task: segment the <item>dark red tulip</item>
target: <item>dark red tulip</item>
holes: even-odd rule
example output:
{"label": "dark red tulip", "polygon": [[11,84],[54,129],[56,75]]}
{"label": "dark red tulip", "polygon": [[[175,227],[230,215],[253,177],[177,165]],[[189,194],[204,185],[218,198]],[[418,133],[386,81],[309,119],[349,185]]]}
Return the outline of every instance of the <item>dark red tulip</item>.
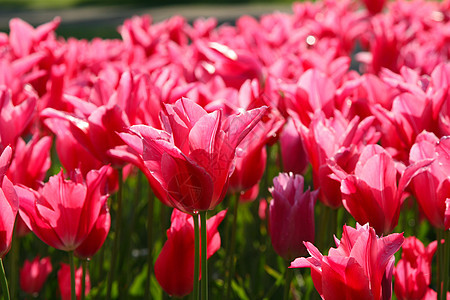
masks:
{"label": "dark red tulip", "polygon": [[48,276],[52,271],[52,267],[50,257],[40,259],[38,255],[32,262],[26,260],[23,266],[20,271],[20,286],[23,291],[29,294],[36,295],[40,292]]}

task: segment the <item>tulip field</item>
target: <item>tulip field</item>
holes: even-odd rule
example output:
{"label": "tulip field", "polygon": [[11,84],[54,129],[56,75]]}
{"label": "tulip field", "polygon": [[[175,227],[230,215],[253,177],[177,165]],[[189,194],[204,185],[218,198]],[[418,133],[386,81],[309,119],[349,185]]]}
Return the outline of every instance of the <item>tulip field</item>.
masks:
{"label": "tulip field", "polygon": [[400,0],[325,0],[294,3],[290,13],[275,12],[259,17],[241,16],[232,24],[220,24],[214,18],[200,18],[190,22],[178,15],[156,24],[149,15],[130,17],[117,28],[121,38],[85,40],[61,37],[55,32],[61,21],[58,17],[35,28],[17,17],[10,20],[8,33],[0,33],[0,294],[3,299],[330,299],[450,299],[450,1]]}

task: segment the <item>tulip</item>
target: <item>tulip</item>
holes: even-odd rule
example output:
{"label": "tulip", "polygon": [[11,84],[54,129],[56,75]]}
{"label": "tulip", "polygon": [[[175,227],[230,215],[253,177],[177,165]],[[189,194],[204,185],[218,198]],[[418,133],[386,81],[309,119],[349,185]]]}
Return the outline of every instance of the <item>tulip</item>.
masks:
{"label": "tulip", "polygon": [[[57,274],[58,280],[59,289],[61,296],[63,300],[71,300],[71,275],[70,266],[61,262],[61,267]],[[81,299],[82,281],[82,275],[83,271],[81,267],[76,270],[75,275],[75,281],[76,299],[79,300]],[[85,295],[88,295],[91,287],[90,278],[88,273],[86,273],[85,282]]]}
{"label": "tulip", "polygon": [[434,159],[429,168],[411,180],[411,185],[413,193],[419,204],[421,210],[425,216],[433,226],[442,229],[449,228],[445,223],[446,205],[446,201],[449,196],[450,181],[448,177],[450,170],[450,156],[447,154],[450,149],[450,140],[446,137],[439,139],[432,133],[426,132],[422,132],[417,138],[415,143],[410,151],[410,163],[413,165],[421,164],[424,160]]}
{"label": "tulip", "polygon": [[302,242],[307,241],[314,242],[315,227],[314,222],[314,207],[318,195],[318,191],[311,192],[308,190],[304,193],[304,178],[300,175],[282,173],[273,179],[274,187],[270,188],[270,192],[272,193],[273,199],[270,203],[269,212],[269,233],[275,252],[287,260],[291,260],[298,256],[302,256],[306,254],[306,249]]}
{"label": "tulip", "polygon": [[11,160],[12,150],[9,146],[5,148],[0,157],[0,208],[0,232],[3,232],[0,236],[0,258],[2,259],[10,249],[15,220],[19,207],[19,200],[15,188],[12,183],[5,174],[6,174]]}
{"label": "tulip", "polygon": [[[351,215],[359,222],[369,223],[374,228],[379,235],[391,232],[398,222],[401,204],[407,195],[404,190],[414,176],[424,170],[423,168],[431,162],[425,161],[405,169],[400,163],[396,163],[386,150],[378,145],[368,145],[363,149],[355,168],[354,174],[348,174],[331,162],[330,166],[333,170],[336,176],[341,179],[341,190],[344,206]],[[397,178],[398,168],[402,168],[400,179],[397,185]]]}
{"label": "tulip", "polygon": [[15,144],[17,138],[23,133],[30,122],[34,113],[36,102],[36,95],[27,92],[27,99],[17,105],[13,105],[11,91],[4,86],[0,86],[0,150],[3,150],[6,146]]}
{"label": "tulip", "polygon": [[304,147],[302,141],[301,137],[296,129],[292,118],[289,118],[284,127],[280,135],[280,144],[281,156],[283,167],[283,172],[292,172],[295,174],[301,174],[305,171],[308,162]]}
{"label": "tulip", "polygon": [[295,259],[291,264],[290,268],[311,268],[311,276],[316,289],[323,299],[329,300],[338,299],[368,299],[372,300],[391,299],[392,291],[392,278],[395,259],[394,255],[401,246],[404,240],[403,234],[394,233],[380,238],[376,235],[374,229],[367,224],[363,226],[357,224],[356,229],[349,226],[344,225],[341,241],[335,238],[336,248],[331,248],[327,256],[322,255],[312,243],[304,242],[311,257],[306,258],[302,257]]}
{"label": "tulip", "polygon": [[374,15],[380,13],[383,9],[385,5],[386,1],[387,0],[364,0],[361,2],[363,2],[366,8],[369,12],[370,14]]}
{"label": "tulip", "polygon": [[339,111],[335,111],[334,118],[326,118],[322,112],[317,112],[312,119],[308,127],[305,126],[294,117],[294,121],[300,134],[310,162],[311,162],[314,185],[316,189],[321,188],[320,199],[326,205],[333,208],[339,208],[342,204],[342,200],[339,180],[329,175],[333,173],[327,163],[330,158],[341,167],[351,173],[355,167],[360,151],[365,145],[375,143],[379,137],[372,125],[375,117],[368,117],[360,122],[359,117],[355,117],[349,122]]}
{"label": "tulip", "polygon": [[[194,281],[194,229],[193,218],[199,215],[191,216],[174,208],[171,218],[171,227],[167,231],[167,239],[155,263],[155,276],[164,291],[173,296],[182,297],[192,292]],[[226,211],[222,211],[213,217],[207,220],[207,258],[211,256],[220,248],[221,242],[220,236],[218,230],[219,225],[225,217]]]}
{"label": "tulip", "polygon": [[395,294],[399,300],[406,299],[423,299],[427,292],[431,281],[431,265],[433,256],[437,248],[437,241],[431,243],[425,248],[421,241],[414,237],[410,237],[405,239],[403,246],[402,258],[398,263],[394,270],[395,286]]}
{"label": "tulip", "polygon": [[40,181],[44,180],[46,172],[51,167],[50,152],[52,144],[52,139],[48,136],[40,138],[35,134],[28,143],[25,143],[23,139],[19,138],[16,145],[14,158],[7,173],[8,176],[15,185],[21,184],[36,190]]}
{"label": "tulip", "polygon": [[85,182],[79,173],[74,176],[74,180],[65,180],[62,171],[58,174],[50,178],[38,192],[24,188],[18,189],[21,201],[20,212],[21,217],[30,229],[43,241],[54,248],[66,251],[72,251],[78,248],[87,238],[95,226],[108,197],[104,190],[107,166],[103,166],[100,170],[94,170],[88,173]]}
{"label": "tulip", "polygon": [[29,294],[38,294],[42,288],[48,276],[52,271],[52,267],[51,262],[49,257],[41,259],[37,256],[32,262],[26,260],[23,266],[20,271],[20,286],[23,291]]}
{"label": "tulip", "polygon": [[130,127],[131,132],[142,138],[143,145],[142,156],[148,169],[166,192],[169,203],[174,207],[184,212],[192,214],[199,211],[213,210],[223,199],[228,187],[228,180],[231,175],[236,148],[246,135],[250,132],[265,113],[266,107],[255,109],[222,119],[222,111],[218,110],[208,114],[203,108],[186,98],[182,98],[172,105],[166,104],[165,113],[161,117],[165,130],[158,130],[149,126],[137,125]]}

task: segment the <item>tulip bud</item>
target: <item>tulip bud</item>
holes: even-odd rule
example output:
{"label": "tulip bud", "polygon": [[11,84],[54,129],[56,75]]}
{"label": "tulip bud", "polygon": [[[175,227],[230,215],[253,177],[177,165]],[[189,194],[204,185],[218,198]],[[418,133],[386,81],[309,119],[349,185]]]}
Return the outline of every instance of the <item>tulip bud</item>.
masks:
{"label": "tulip bud", "polygon": [[270,189],[273,199],[270,204],[269,213],[269,232],[274,250],[279,255],[288,260],[291,260],[296,257],[305,255],[307,253],[303,241],[314,241],[315,228],[314,223],[314,207],[317,197],[317,191],[311,192],[308,190],[304,193],[304,180],[302,176],[284,173],[280,173],[274,180],[274,187]]}
{"label": "tulip bud", "polygon": [[52,271],[52,267],[51,262],[49,256],[40,260],[38,255],[32,262],[26,260],[23,266],[20,271],[20,286],[23,291],[29,294],[38,294],[42,288],[48,276]]}

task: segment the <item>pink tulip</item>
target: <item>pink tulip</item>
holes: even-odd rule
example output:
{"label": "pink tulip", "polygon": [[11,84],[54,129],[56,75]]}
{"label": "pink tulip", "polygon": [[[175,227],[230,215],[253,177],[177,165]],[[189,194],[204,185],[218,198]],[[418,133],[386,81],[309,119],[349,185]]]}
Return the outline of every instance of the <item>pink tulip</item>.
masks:
{"label": "pink tulip", "polygon": [[50,155],[50,151],[52,144],[52,139],[48,136],[40,138],[38,135],[34,135],[32,139],[26,144],[23,139],[19,138],[15,148],[15,154],[7,174],[13,183],[17,185],[20,184],[24,185],[33,189],[37,189],[40,182],[44,180],[46,172],[47,172],[51,165]]}
{"label": "pink tulip", "polygon": [[303,176],[284,173],[281,173],[273,179],[274,187],[270,188],[270,192],[272,193],[273,199],[270,203],[269,212],[269,227],[268,229],[275,252],[287,260],[291,260],[298,256],[302,256],[306,254],[306,247],[301,243],[305,241],[314,242],[315,227],[314,222],[314,207],[318,195],[318,191],[311,192],[308,190],[304,193],[304,181]]}
{"label": "pink tulip", "polygon": [[9,250],[11,246],[12,236],[16,217],[19,207],[19,200],[15,188],[12,183],[5,174],[6,174],[11,160],[12,150],[8,145],[3,151],[0,157],[0,208],[0,232],[2,233],[0,236],[0,258],[3,258]]}
{"label": "pink tulip", "polygon": [[12,104],[11,91],[3,86],[0,86],[0,150],[2,150],[9,145],[14,145],[17,139],[25,130],[32,118],[36,103],[36,96],[28,92],[26,100],[17,105]]}
{"label": "pink tulip", "polygon": [[450,194],[450,181],[448,177],[450,169],[450,158],[449,154],[450,146],[450,140],[446,137],[439,139],[432,133],[424,132],[417,137],[416,142],[412,147],[410,153],[410,161],[412,165],[422,164],[423,161],[434,159],[429,168],[422,173],[416,176],[411,182],[413,193],[416,198],[422,212],[432,225],[440,229],[449,228],[446,224],[446,202]]}
{"label": "pink tulip", "polygon": [[356,116],[349,122],[339,111],[335,111],[334,117],[327,119],[323,113],[317,112],[313,117],[308,128],[294,118],[294,121],[300,134],[312,168],[314,185],[316,189],[321,188],[321,194],[319,199],[328,206],[336,208],[342,205],[342,199],[339,191],[340,187],[339,181],[331,176],[332,172],[327,162],[330,158],[342,168],[351,173],[355,167],[360,151],[365,145],[374,143],[378,140],[379,136],[372,125],[374,118],[369,117],[361,121]]}
{"label": "pink tulip", "polygon": [[172,206],[184,212],[191,213],[213,209],[218,204],[222,201],[227,190],[228,180],[231,174],[236,148],[243,139],[254,127],[266,111],[264,107],[231,116],[223,120],[221,110],[208,113],[201,107],[190,100],[183,98],[172,105],[166,104],[165,113],[161,117],[165,130],[159,130],[143,125],[131,126],[130,130],[143,139],[142,157],[148,169],[166,192],[168,201]]}
{"label": "pink tulip", "polygon": [[361,226],[357,224],[356,229],[349,226],[344,225],[341,241],[335,238],[336,248],[331,248],[327,256],[322,255],[312,243],[304,242],[311,256],[307,258],[301,257],[294,260],[291,264],[290,268],[311,268],[311,274],[314,286],[323,299],[331,300],[336,299],[357,299],[386,300],[391,299],[392,291],[392,278],[395,260],[394,255],[401,246],[404,240],[403,234],[392,234],[379,238],[373,229],[367,225]]}
{"label": "pink tulip", "polygon": [[[194,231],[193,216],[183,213],[174,208],[171,218],[171,227],[167,231],[167,239],[155,263],[155,276],[162,288],[169,294],[173,296],[182,297],[192,292],[194,280]],[[207,220],[207,259],[211,256],[220,248],[221,242],[220,236],[218,230],[219,225],[225,217],[226,211],[222,211],[213,217]]]}
{"label": "pink tulip", "polygon": [[[61,296],[62,300],[71,300],[71,277],[70,266],[61,262],[61,267],[57,274],[58,280],[59,289]],[[82,279],[82,269],[81,267],[75,270],[75,289],[76,299],[79,300],[81,299]],[[86,270],[85,287],[85,295],[87,296],[91,288],[90,277]]]}
{"label": "pink tulip", "polygon": [[403,246],[402,259],[397,264],[394,271],[395,285],[395,294],[399,300],[406,299],[423,299],[427,292],[431,281],[431,265],[433,256],[437,248],[437,241],[431,243],[425,248],[421,241],[414,237],[410,237],[405,239]]}
{"label": "pink tulip", "polygon": [[101,212],[105,205],[108,197],[104,190],[105,184],[107,167],[106,166],[98,170],[94,170],[88,173],[85,182],[80,173],[74,175],[73,181],[64,179],[62,170],[58,175],[50,177],[49,181],[38,191],[22,188],[18,189],[19,197],[21,201],[20,212],[21,217],[30,229],[43,241],[54,248],[66,251],[71,251],[75,250],[84,243],[95,226],[98,219],[102,216]]}
{"label": "pink tulip", "polygon": [[52,271],[52,267],[50,257],[40,259],[38,255],[32,262],[26,260],[23,266],[20,271],[20,286],[23,291],[29,294],[38,294],[41,290],[48,276]]}
{"label": "pink tulip", "polygon": [[[397,224],[399,217],[401,205],[407,195],[405,189],[413,177],[424,170],[423,168],[430,164],[430,161],[424,161],[419,164],[405,168],[400,163],[396,163],[386,150],[380,146],[375,144],[366,146],[363,150],[357,163],[353,174],[348,174],[336,165],[330,164],[333,169],[335,176],[341,179],[341,191],[344,206],[357,221],[368,223],[376,230],[377,234],[390,233]],[[397,185],[397,177],[400,173],[400,179]]]}

